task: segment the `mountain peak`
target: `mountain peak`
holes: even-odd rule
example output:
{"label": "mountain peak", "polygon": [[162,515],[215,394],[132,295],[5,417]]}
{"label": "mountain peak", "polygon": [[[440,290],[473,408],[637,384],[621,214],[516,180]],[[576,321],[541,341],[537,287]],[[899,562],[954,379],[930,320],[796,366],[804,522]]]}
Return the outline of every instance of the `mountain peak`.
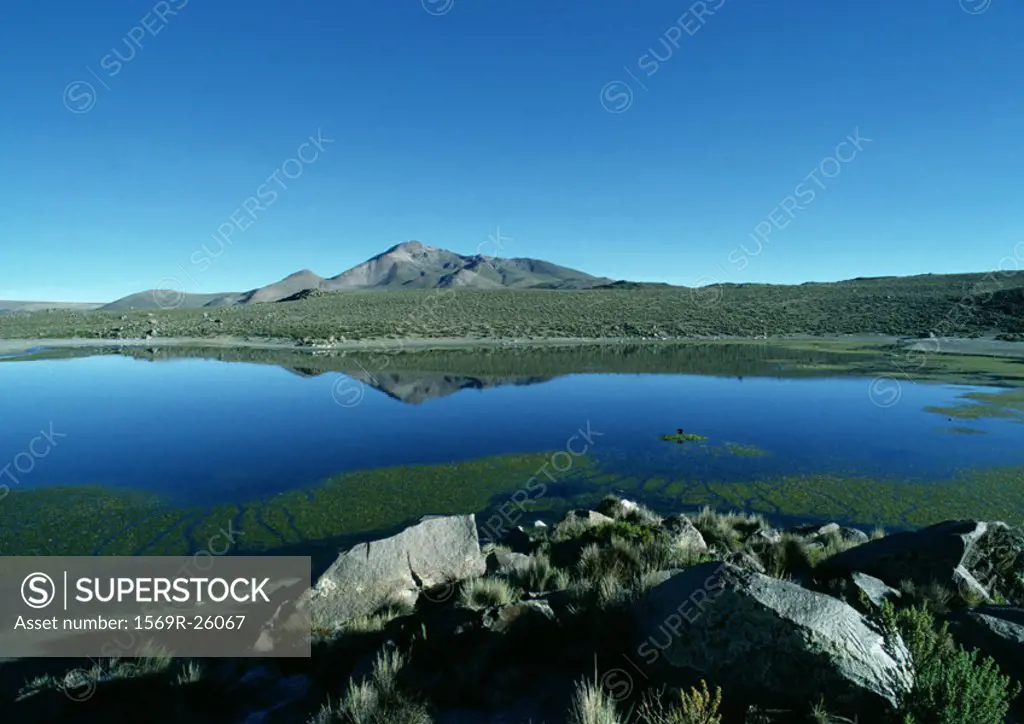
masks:
{"label": "mountain peak", "polygon": [[337,276],[327,279],[320,288],[325,291],[338,291],[356,289],[491,288],[544,288],[548,289],[587,288],[612,281],[543,261],[531,259],[504,259],[482,255],[465,256],[443,248],[428,245],[416,240],[410,240],[399,244]]}
{"label": "mountain peak", "polygon": [[390,253],[396,251],[419,252],[436,250],[436,248],[425,244],[417,240],[409,240],[395,245],[388,249],[385,253]]}

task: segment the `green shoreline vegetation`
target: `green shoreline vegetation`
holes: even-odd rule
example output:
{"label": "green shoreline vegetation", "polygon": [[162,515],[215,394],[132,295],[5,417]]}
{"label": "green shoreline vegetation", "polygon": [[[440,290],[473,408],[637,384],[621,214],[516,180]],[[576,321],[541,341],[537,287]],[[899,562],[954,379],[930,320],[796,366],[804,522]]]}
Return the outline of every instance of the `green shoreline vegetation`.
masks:
{"label": "green shoreline vegetation", "polygon": [[55,338],[140,338],[156,330],[161,337],[201,337],[230,336],[302,340],[430,338],[485,339],[663,337],[689,337],[707,335],[754,336],[790,334],[864,334],[968,336],[993,332],[1011,335],[1024,332],[1022,319],[1024,272],[1003,272],[997,280],[983,274],[929,275],[793,285],[729,284],[693,289],[680,287],[573,290],[508,289],[480,290],[350,291],[317,295],[303,300],[209,308],[117,311],[78,311],[56,310],[0,315],[0,339]]}
{"label": "green shoreline vegetation", "polygon": [[[488,513],[511,499],[550,458],[551,452],[495,456],[456,463],[378,468],[340,474],[314,486],[283,492],[263,499],[209,507],[175,506],[160,496],[136,491],[95,486],[12,490],[0,506],[0,553],[26,555],[179,555],[206,549],[220,535],[240,530],[232,552],[251,554],[380,533],[430,514],[479,513],[482,525]],[[893,528],[917,527],[952,518],[998,519],[1014,525],[1024,522],[1024,466],[961,471],[944,481],[928,482],[824,474],[776,477],[753,481],[717,482],[658,478],[643,480],[608,472],[584,455],[552,487],[556,489],[526,501],[516,522],[533,522],[529,517],[594,503],[613,490],[625,491],[656,507],[675,510],[678,506],[744,510],[785,518]]]}

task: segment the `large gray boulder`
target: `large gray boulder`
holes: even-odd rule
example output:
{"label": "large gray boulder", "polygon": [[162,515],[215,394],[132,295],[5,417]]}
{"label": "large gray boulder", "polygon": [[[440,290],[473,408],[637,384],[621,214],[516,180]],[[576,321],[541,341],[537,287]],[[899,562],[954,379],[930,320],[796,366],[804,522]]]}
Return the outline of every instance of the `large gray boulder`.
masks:
{"label": "large gray boulder", "polygon": [[390,602],[403,600],[414,603],[420,592],[466,578],[483,575],[486,571],[486,561],[481,551],[474,515],[430,517],[392,537],[361,544],[340,555],[318,580],[309,593],[308,602],[314,627],[330,629],[354,618],[371,614]]}
{"label": "large gray boulder", "polygon": [[755,701],[767,706],[799,706],[822,697],[844,708],[879,716],[895,707],[899,695],[911,686],[909,655],[900,639],[888,640],[852,607],[835,598],[726,563],[707,563],[678,572],[650,590],[634,609],[642,636],[636,653],[650,665],[660,667],[670,681],[677,671],[681,682],[695,672],[709,679],[740,700]]}
{"label": "large gray boulder", "polygon": [[998,606],[994,605],[959,611],[949,616],[950,631],[961,645],[968,649],[977,649],[985,656],[989,656],[995,660],[1004,674],[1019,682],[1024,681],[1024,608],[1009,606]]}
{"label": "large gray boulder", "polygon": [[954,520],[936,524],[916,531],[892,534],[845,551],[822,562],[818,572],[827,575],[844,575],[856,570],[874,576],[896,588],[905,580],[924,587],[934,582],[959,590],[965,597],[991,598],[996,592],[1014,601],[1022,588],[1021,567],[1024,563],[1018,534],[1003,523],[966,520]]}

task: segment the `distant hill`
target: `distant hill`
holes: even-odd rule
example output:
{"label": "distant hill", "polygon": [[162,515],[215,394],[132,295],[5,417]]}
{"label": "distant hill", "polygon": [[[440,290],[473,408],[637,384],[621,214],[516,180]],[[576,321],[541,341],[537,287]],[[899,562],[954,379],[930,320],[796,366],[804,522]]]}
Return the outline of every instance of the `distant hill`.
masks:
{"label": "distant hill", "polygon": [[219,294],[183,294],[174,290],[148,290],[123,297],[110,303],[97,307],[101,311],[121,311],[145,309],[198,308],[211,305],[211,303],[231,295]]}
{"label": "distant hill", "polygon": [[100,308],[103,304],[99,303],[77,303],[55,302],[31,302],[0,300],[0,314],[8,313],[42,311],[49,309],[71,311],[87,311]]}
{"label": "distant hill", "polygon": [[396,290],[442,288],[587,289],[610,283],[610,279],[598,277],[546,261],[527,258],[502,258],[479,255],[467,256],[416,241],[409,241],[397,245],[334,277],[324,278],[309,270],[296,272],[273,284],[243,292],[229,292],[213,294],[182,294],[168,290],[150,290],[130,295],[100,307],[108,311],[136,309],[226,307],[306,298],[309,291],[332,292],[367,290],[391,291]]}

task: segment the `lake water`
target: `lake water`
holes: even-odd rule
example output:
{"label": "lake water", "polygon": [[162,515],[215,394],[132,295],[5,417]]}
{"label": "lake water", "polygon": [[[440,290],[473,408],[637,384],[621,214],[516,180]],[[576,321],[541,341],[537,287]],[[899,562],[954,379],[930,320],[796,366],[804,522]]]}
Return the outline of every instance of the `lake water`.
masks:
{"label": "lake water", "polygon": [[[312,539],[334,539],[390,528],[424,513],[490,512],[533,478],[546,482],[543,495],[530,494],[530,520],[572,504],[592,502],[611,490],[663,507],[701,505],[746,506],[777,516],[913,526],[925,517],[994,514],[1015,518],[1024,510],[1024,428],[1015,416],[954,419],[932,410],[960,405],[965,393],[1000,389],[867,376],[772,377],[600,372],[489,377],[442,371],[369,370],[364,364],[344,373],[195,359],[147,360],[107,356],[0,363],[0,467],[9,492],[0,504],[0,543],[10,554],[25,542],[33,552],[170,552],[202,546],[202,534],[227,520],[246,532],[251,547],[273,549]],[[678,444],[658,438],[681,427],[708,440]]]}

